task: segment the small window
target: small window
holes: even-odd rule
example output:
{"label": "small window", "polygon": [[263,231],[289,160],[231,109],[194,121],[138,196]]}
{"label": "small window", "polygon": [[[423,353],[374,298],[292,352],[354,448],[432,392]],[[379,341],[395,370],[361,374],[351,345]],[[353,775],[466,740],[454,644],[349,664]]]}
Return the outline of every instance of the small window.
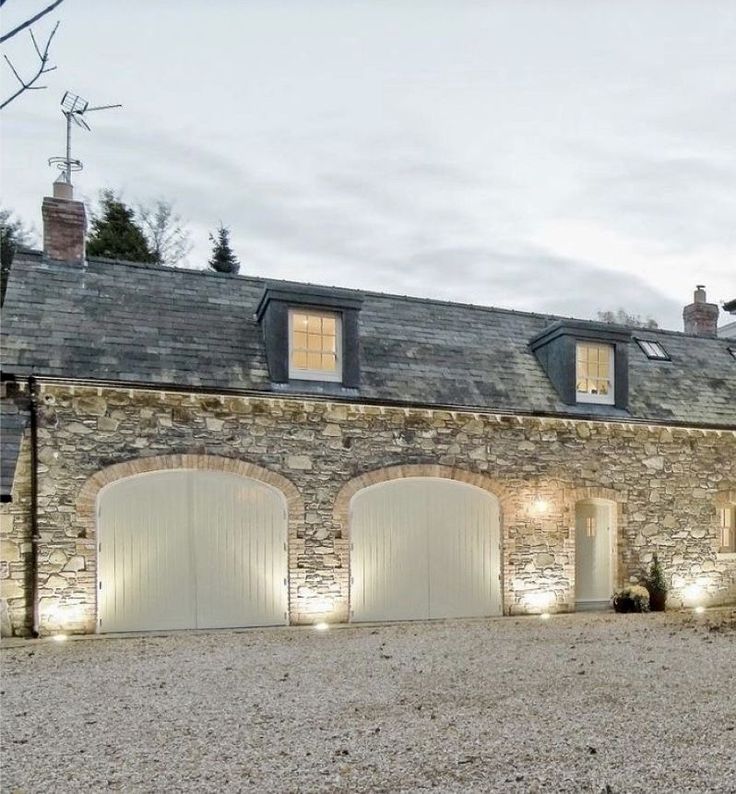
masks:
{"label": "small window", "polygon": [[341,329],[340,316],[334,313],[312,310],[292,309],[289,314],[289,378],[328,381],[340,381],[342,376],[341,347]]}
{"label": "small window", "polygon": [[736,553],[736,506],[730,505],[720,509],[720,544],[719,553]]}
{"label": "small window", "polygon": [[671,359],[662,345],[656,341],[640,339],[636,339],[637,344],[649,359],[656,360],[663,360],[667,361]]}
{"label": "small window", "polygon": [[597,403],[613,405],[615,401],[614,388],[614,346],[605,344],[585,343],[580,342],[576,347],[576,393],[578,402]]}

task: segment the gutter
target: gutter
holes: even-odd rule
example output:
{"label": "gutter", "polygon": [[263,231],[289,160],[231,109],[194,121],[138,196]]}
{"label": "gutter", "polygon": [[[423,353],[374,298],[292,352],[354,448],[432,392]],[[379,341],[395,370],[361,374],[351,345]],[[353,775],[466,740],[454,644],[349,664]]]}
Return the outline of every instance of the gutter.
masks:
{"label": "gutter", "polygon": [[266,399],[278,399],[302,402],[327,402],[395,408],[444,411],[468,414],[481,414],[514,417],[545,418],[649,427],[653,426],[726,432],[736,432],[736,423],[727,425],[716,425],[705,423],[658,419],[644,419],[618,415],[612,416],[595,413],[568,413],[557,411],[540,411],[499,409],[487,406],[474,406],[453,404],[423,403],[382,398],[363,398],[355,392],[347,395],[324,392],[300,393],[274,390],[186,385],[171,383],[142,383],[137,381],[53,376],[34,376],[34,382],[42,381],[43,383],[96,388],[121,389],[134,391],[242,397]]}
{"label": "gutter", "polygon": [[35,376],[29,376],[28,381],[30,404],[30,423],[31,503],[31,553],[30,566],[32,617],[32,636],[38,639],[40,631],[39,590],[38,575],[38,565],[40,538],[38,523],[38,426],[37,405],[38,385]]}

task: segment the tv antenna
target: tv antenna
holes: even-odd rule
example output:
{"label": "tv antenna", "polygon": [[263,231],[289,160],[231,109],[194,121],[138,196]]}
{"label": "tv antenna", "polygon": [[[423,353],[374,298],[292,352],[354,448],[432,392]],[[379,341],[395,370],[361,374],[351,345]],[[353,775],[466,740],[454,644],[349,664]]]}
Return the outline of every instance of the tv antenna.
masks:
{"label": "tv antenna", "polygon": [[84,117],[86,113],[122,107],[122,104],[113,104],[90,107],[89,102],[81,97],[66,90],[61,101],[61,109],[66,121],[66,157],[53,157],[48,160],[49,165],[56,165],[62,172],[66,182],[71,185],[71,173],[82,170],[84,164],[79,160],[71,157],[71,135],[72,123],[81,128],[91,132],[91,128]]}

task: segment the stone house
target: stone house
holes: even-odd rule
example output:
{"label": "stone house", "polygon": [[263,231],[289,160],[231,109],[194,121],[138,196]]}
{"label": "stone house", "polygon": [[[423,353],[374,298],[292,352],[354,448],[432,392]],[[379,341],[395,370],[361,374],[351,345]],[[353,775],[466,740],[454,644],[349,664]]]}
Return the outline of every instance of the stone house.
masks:
{"label": "stone house", "polygon": [[658,551],[676,604],[724,602],[736,595],[736,354],[729,340],[716,337],[718,309],[700,288],[684,311],[685,332],[641,329],[493,308],[84,257],[85,208],[66,194],[43,200],[44,250],[16,255],[2,315],[2,594],[6,633],[98,632],[517,614],[606,607],[614,587],[638,579]]}

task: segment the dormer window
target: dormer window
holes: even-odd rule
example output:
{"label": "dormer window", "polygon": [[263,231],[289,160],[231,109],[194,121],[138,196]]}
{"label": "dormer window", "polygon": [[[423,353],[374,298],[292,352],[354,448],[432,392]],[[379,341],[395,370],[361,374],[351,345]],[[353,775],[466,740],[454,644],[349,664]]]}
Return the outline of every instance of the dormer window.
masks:
{"label": "dormer window", "polygon": [[256,312],[256,319],[261,324],[269,373],[272,382],[298,391],[339,393],[343,389],[355,390],[360,387],[360,353],[358,316],[362,305],[362,298],[351,291],[282,282],[266,285]]}
{"label": "dormer window", "polygon": [[615,401],[614,394],[614,349],[612,345],[586,342],[578,342],[576,346],[576,394],[578,402],[599,403],[613,405]]}
{"label": "dormer window", "polygon": [[632,338],[630,331],[609,324],[578,320],[559,320],[554,322],[530,340],[530,347],[546,373],[560,398],[569,406],[580,405],[580,411],[600,415],[608,412],[626,410],[628,405],[628,351]]}
{"label": "dormer window", "polygon": [[342,380],[341,341],[341,329],[340,316],[334,313],[300,308],[294,308],[289,310],[289,377],[297,379],[328,381],[338,381]]}

